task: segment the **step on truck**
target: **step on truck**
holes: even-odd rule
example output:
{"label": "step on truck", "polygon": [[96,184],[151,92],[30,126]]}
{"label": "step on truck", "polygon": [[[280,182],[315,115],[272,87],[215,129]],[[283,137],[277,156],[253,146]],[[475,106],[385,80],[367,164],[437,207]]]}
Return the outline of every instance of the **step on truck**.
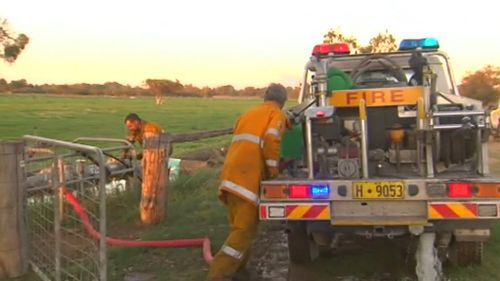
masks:
{"label": "step on truck", "polygon": [[[294,263],[312,262],[322,251],[329,251],[346,234],[370,238],[415,237],[421,252],[438,253],[431,258],[438,264],[446,259],[461,267],[481,263],[483,243],[489,238],[491,225],[500,220],[500,179],[490,175],[488,160],[489,115],[479,101],[461,96],[454,78],[449,57],[439,49],[439,42],[435,38],[403,39],[397,51],[373,54],[350,54],[349,45],[344,43],[315,45],[305,68],[298,105],[286,111],[293,124],[283,135],[281,151],[281,173],[278,178],[261,182],[259,198],[259,215],[261,221],[282,221],[287,227],[289,258]],[[429,257],[417,257],[417,275],[423,280],[418,273],[418,265],[429,261]]]}

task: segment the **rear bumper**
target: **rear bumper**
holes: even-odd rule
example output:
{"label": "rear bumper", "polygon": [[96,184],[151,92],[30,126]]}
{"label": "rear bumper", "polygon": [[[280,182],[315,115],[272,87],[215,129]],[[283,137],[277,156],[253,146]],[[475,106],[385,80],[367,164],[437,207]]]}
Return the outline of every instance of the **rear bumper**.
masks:
{"label": "rear bumper", "polygon": [[372,201],[366,200],[341,200],[335,201],[308,202],[264,201],[259,204],[259,214],[260,220],[296,221],[300,220],[329,222],[330,225],[344,226],[392,225],[426,225],[430,224],[443,225],[455,222],[490,221],[500,220],[500,200],[462,201],[401,200],[376,200]]}

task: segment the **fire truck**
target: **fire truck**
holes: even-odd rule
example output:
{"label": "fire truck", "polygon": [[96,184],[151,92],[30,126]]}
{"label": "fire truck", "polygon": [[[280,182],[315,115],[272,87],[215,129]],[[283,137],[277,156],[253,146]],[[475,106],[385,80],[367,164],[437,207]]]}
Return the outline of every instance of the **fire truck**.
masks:
{"label": "fire truck", "polygon": [[[481,263],[483,245],[490,235],[490,226],[500,220],[500,179],[490,175],[488,160],[489,115],[483,108],[481,102],[460,95],[447,54],[439,50],[439,42],[435,38],[403,39],[397,51],[384,53],[350,54],[349,44],[341,43],[316,45],[305,67],[301,92],[296,106],[286,111],[294,125],[283,135],[281,151],[282,173],[277,179],[262,181],[259,197],[259,215],[261,221],[282,221],[287,228],[289,258],[294,263],[312,262],[322,251],[328,251],[346,234],[370,238],[415,237],[420,250],[438,254],[431,256],[439,261],[448,260],[461,266]],[[417,259],[417,266],[428,258]]]}

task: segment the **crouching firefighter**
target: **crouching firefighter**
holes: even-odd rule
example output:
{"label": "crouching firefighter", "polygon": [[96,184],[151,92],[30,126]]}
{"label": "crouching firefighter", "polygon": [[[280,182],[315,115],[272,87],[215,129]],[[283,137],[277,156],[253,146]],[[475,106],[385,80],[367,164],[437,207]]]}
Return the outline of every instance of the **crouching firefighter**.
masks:
{"label": "crouching firefighter", "polygon": [[239,117],[234,127],[232,142],[229,148],[220,177],[221,181],[218,196],[227,208],[230,231],[228,236],[221,248],[215,256],[210,266],[207,280],[211,281],[234,280],[248,280],[249,276],[245,268],[249,255],[249,249],[257,234],[258,218],[257,204],[260,181],[276,177],[279,172],[280,148],[281,138],[288,123],[286,116],[281,110],[287,99],[286,89],[281,84],[270,84],[266,90],[263,103],[252,108]]}
{"label": "crouching firefighter", "polygon": [[[164,135],[164,131],[158,124],[141,119],[136,113],[131,113],[126,116],[124,123],[128,130],[127,140],[132,144],[137,140],[143,149],[141,153],[136,156],[143,161],[141,162],[142,169],[141,200],[139,206],[141,223],[146,224],[151,224],[158,223],[163,220],[166,215],[165,203],[168,184],[168,170],[165,165],[168,160],[167,153],[171,153],[171,149],[161,144],[162,135]],[[123,153],[127,158],[128,151]]]}

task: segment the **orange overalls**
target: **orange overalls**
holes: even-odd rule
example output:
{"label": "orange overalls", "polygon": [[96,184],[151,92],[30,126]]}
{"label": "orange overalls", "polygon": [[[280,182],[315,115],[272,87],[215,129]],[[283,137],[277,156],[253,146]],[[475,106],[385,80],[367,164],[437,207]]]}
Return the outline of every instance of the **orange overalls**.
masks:
{"label": "orange overalls", "polygon": [[157,135],[161,133],[163,133],[163,131],[159,125],[155,123],[142,120],[141,123],[141,130],[139,131],[129,131],[129,133],[127,139],[130,141],[136,141],[140,143],[142,145],[144,139],[153,135]]}
{"label": "orange overalls", "polygon": [[221,183],[219,187],[219,199],[227,206],[230,232],[222,247],[215,256],[208,273],[208,280],[212,281],[227,280],[233,276],[235,272],[241,269],[245,266],[248,256],[248,251],[257,234],[258,216],[257,208],[260,180],[276,177],[279,171],[280,143],[288,120],[276,102],[268,101],[254,107],[241,116],[236,123],[233,132],[233,138],[227,154],[221,174]]}
{"label": "orange overalls", "polygon": [[[165,216],[165,202],[168,172],[166,169],[162,169],[166,164],[167,155],[165,149],[159,149],[159,147],[143,147],[142,169],[143,173],[142,177],[141,194],[141,199],[139,207],[141,222],[145,224],[150,224],[157,223],[163,220]],[[138,141],[142,146],[145,139],[160,135],[163,131],[160,126],[154,123],[145,121],[141,121],[141,130],[129,133],[129,140]]]}

